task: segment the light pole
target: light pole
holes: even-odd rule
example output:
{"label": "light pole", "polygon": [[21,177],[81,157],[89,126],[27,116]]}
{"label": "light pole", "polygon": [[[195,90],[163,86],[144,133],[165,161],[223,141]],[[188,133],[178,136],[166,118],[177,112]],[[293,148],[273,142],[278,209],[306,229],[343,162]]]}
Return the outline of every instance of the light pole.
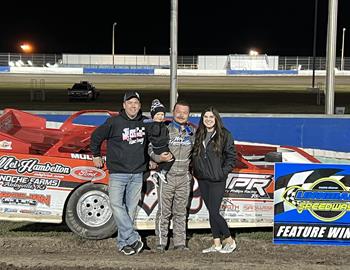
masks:
{"label": "light pole", "polygon": [[172,110],[177,101],[178,94],[177,89],[177,65],[178,45],[178,41],[177,43],[178,37],[178,0],[171,0],[171,12],[170,35],[170,109]]}
{"label": "light pole", "polygon": [[326,60],[327,64],[326,75],[326,86],[325,113],[329,115],[334,114],[334,100],[335,78],[335,73],[336,47],[337,22],[338,6],[338,0],[329,0],[328,19],[327,43],[327,51]]}
{"label": "light pole", "polygon": [[116,22],[113,23],[112,32],[112,59],[113,69],[114,67],[114,57],[115,41],[115,28],[117,24]]}
{"label": "light pole", "polygon": [[341,57],[341,70],[344,70],[344,46],[345,34],[346,28],[343,28],[342,44]]}
{"label": "light pole", "polygon": [[312,67],[313,65],[312,71],[313,69],[312,76],[312,89],[316,88],[315,87],[315,71],[316,67],[315,63],[316,57],[317,37],[317,24],[318,4],[318,0],[315,0],[314,17],[314,23],[313,48],[313,56]]}

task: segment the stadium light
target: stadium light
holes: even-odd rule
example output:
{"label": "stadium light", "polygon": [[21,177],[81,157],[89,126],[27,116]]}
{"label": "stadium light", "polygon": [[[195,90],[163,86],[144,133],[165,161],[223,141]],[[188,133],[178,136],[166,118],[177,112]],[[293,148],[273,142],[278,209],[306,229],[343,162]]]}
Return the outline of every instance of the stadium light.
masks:
{"label": "stadium light", "polygon": [[33,49],[31,45],[27,43],[23,43],[25,44],[21,44],[20,47],[24,53],[31,53]]}
{"label": "stadium light", "polygon": [[250,56],[256,56],[260,54],[255,50],[250,50],[249,53]]}

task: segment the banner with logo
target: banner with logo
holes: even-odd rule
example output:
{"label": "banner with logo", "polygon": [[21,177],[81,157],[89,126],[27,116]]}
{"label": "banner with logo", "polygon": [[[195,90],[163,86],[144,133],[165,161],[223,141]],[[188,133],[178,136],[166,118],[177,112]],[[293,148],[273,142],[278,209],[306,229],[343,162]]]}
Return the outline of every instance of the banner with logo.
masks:
{"label": "banner with logo", "polygon": [[350,245],[350,165],[316,164],[307,164],[275,163],[275,170],[274,213],[274,238],[273,242],[276,244],[306,244],[329,245]]}

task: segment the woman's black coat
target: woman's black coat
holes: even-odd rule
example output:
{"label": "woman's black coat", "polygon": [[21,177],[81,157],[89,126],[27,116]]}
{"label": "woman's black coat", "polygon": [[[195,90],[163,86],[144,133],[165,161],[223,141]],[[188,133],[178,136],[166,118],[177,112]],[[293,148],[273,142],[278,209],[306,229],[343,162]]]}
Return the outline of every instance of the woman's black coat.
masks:
{"label": "woman's black coat", "polygon": [[192,160],[194,175],[197,179],[215,181],[225,181],[228,175],[231,171],[235,164],[236,156],[236,152],[235,148],[234,141],[231,134],[227,129],[223,129],[223,141],[222,148],[220,151],[220,155],[217,155],[213,148],[213,138],[219,134],[214,133],[205,148],[203,141],[200,145],[201,148],[200,155],[194,155]]}

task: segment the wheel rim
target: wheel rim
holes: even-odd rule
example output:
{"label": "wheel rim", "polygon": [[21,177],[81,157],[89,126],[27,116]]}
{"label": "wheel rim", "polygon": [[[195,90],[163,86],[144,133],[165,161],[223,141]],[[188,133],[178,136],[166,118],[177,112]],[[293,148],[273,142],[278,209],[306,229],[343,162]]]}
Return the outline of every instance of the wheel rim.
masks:
{"label": "wheel rim", "polygon": [[102,226],[108,222],[112,215],[112,212],[109,204],[109,200],[108,195],[101,191],[96,190],[90,191],[86,193],[78,200],[77,207],[77,213],[80,220],[86,225],[92,227],[98,227]]}

